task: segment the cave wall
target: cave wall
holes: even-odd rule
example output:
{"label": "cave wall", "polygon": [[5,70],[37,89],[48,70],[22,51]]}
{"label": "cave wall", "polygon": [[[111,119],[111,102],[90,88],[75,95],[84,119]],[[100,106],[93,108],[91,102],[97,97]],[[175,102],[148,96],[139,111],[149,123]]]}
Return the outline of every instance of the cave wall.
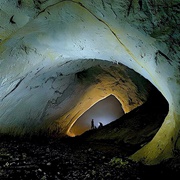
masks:
{"label": "cave wall", "polygon": [[[133,0],[131,1],[127,0],[123,1],[115,0],[110,2],[107,0],[59,1],[55,0],[51,1],[40,1],[36,2],[24,0],[11,2],[5,0],[0,2],[0,19],[1,23],[0,28],[0,96],[1,100],[0,109],[0,118],[1,132],[10,132],[22,134],[35,125],[37,129],[42,128],[51,127],[53,119],[62,128],[64,133],[73,123],[72,118],[67,121],[62,120],[71,110],[76,112],[77,104],[85,98],[80,92],[84,89],[76,81],[75,74],[98,64],[102,64],[95,59],[110,61],[116,64],[121,63],[139,73],[153,84],[162,93],[169,103],[169,112],[162,126],[153,139],[145,146],[132,156],[132,159],[139,160],[152,164],[172,156],[174,146],[179,147],[178,140],[180,112],[179,63],[179,51],[178,40],[179,36],[178,21],[178,1],[153,1],[147,0],[141,1]],[[93,92],[94,87],[89,85],[88,93]],[[62,115],[61,119],[58,115]]]}

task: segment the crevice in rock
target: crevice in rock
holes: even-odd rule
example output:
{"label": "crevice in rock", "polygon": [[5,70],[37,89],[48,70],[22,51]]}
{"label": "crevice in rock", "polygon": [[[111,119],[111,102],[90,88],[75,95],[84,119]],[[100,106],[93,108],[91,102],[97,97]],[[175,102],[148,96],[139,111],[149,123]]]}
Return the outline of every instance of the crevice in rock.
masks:
{"label": "crevice in rock", "polygon": [[10,94],[18,88],[18,87],[25,78],[26,76],[22,78],[21,78],[12,90],[3,97],[2,100],[3,100]]}

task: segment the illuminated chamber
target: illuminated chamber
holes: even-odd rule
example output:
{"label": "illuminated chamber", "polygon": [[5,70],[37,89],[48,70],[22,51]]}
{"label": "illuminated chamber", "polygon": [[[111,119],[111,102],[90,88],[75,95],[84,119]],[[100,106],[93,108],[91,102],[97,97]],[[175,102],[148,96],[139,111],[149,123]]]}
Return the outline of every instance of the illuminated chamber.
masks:
{"label": "illuminated chamber", "polygon": [[72,127],[70,131],[72,133],[76,135],[80,135],[84,132],[91,129],[91,121],[93,118],[94,122],[95,128],[99,128],[99,122],[100,122],[104,125],[108,124],[113,121],[121,117],[124,113],[124,112],[120,103],[112,94],[104,99],[98,102],[84,113],[81,117],[80,116]]}

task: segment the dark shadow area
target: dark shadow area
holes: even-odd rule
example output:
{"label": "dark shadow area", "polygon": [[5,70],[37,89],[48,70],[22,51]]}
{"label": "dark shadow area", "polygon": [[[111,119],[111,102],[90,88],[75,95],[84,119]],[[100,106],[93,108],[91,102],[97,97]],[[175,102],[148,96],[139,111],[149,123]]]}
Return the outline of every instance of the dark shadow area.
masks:
{"label": "dark shadow area", "polygon": [[180,156],[177,152],[176,157],[177,158],[166,160],[159,164],[150,166],[128,160],[127,155],[132,153],[138,149],[144,144],[150,141],[160,127],[168,111],[168,103],[158,91],[153,91],[147,102],[117,120],[110,123],[97,130],[90,130],[84,133],[80,136],[73,137],[55,138],[42,137],[26,138],[3,135],[0,136],[0,179],[16,179],[23,180],[46,179],[56,179],[65,180],[74,179],[81,180],[90,179],[94,180],[103,179],[107,180],[111,179],[115,180],[124,179],[128,180],[133,179],[145,180],[150,179],[163,178],[176,179],[180,169]]}
{"label": "dark shadow area", "polygon": [[117,151],[120,151],[122,155],[127,156],[132,154],[143,146],[151,140],[157,132],[161,126],[167,114],[169,109],[168,102],[155,87],[151,92],[149,97],[146,102],[142,105],[136,108],[130,112],[124,115],[118,119],[106,125],[99,129],[95,130],[90,130],[84,133],[80,136],[78,136],[73,140],[89,142],[93,146],[96,148],[105,148],[109,149],[117,147]]}
{"label": "dark shadow area", "polygon": [[115,120],[121,117],[124,113],[123,109],[122,108],[121,103],[117,100],[115,96],[111,95],[105,98],[106,99],[101,100],[89,109],[79,118],[77,120],[71,129],[70,132],[76,135],[80,135],[86,131],[91,129],[91,120],[93,119],[94,123],[94,127],[92,127],[93,128],[95,129],[99,127],[101,122],[103,124],[101,125],[106,125]]}

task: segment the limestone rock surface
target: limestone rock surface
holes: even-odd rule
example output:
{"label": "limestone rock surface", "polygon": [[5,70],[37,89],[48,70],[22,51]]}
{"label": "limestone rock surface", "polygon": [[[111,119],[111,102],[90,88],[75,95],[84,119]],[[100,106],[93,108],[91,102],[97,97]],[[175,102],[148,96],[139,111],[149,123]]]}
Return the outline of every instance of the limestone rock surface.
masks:
{"label": "limestone rock surface", "polygon": [[[80,106],[80,102],[86,102],[85,99],[89,98],[89,103],[85,110],[101,99],[113,94],[112,81],[117,83],[116,79],[123,79],[124,75],[116,73],[122,64],[142,75],[137,77],[141,82],[142,76],[152,83],[163,95],[167,100],[169,104],[169,111],[160,129],[149,143],[134,154],[133,160],[142,160],[147,163],[152,164],[157,163],[163,159],[172,157],[174,148],[180,148],[180,141],[178,136],[180,128],[180,80],[179,39],[179,0],[169,1],[162,0],[158,1],[145,0],[141,1],[133,0],[116,0],[112,1],[104,0],[82,0],[66,1],[51,0],[29,1],[25,0],[17,1],[10,1],[2,0],[0,3],[0,45],[0,131],[7,133],[21,134],[43,130],[52,131],[63,133],[68,133],[69,128],[82,112],[76,111]],[[116,95],[119,99],[124,107],[126,113],[141,104],[146,100],[148,94],[148,90],[137,92],[138,82],[133,82],[130,77],[125,81],[121,81],[121,83],[127,83],[127,87],[134,87],[131,97],[127,97],[130,91],[123,95],[121,90],[115,89]],[[93,93],[99,91],[99,86],[103,85],[105,90],[100,90],[105,95],[93,98]],[[78,76],[87,75],[87,72],[91,72],[86,81],[80,82]],[[100,77],[102,74],[106,74],[106,78]],[[135,104],[127,103],[128,101],[135,102]],[[68,118],[68,116],[74,114],[74,117]],[[114,73],[112,67],[116,69]],[[139,98],[143,95],[143,99]]]}

